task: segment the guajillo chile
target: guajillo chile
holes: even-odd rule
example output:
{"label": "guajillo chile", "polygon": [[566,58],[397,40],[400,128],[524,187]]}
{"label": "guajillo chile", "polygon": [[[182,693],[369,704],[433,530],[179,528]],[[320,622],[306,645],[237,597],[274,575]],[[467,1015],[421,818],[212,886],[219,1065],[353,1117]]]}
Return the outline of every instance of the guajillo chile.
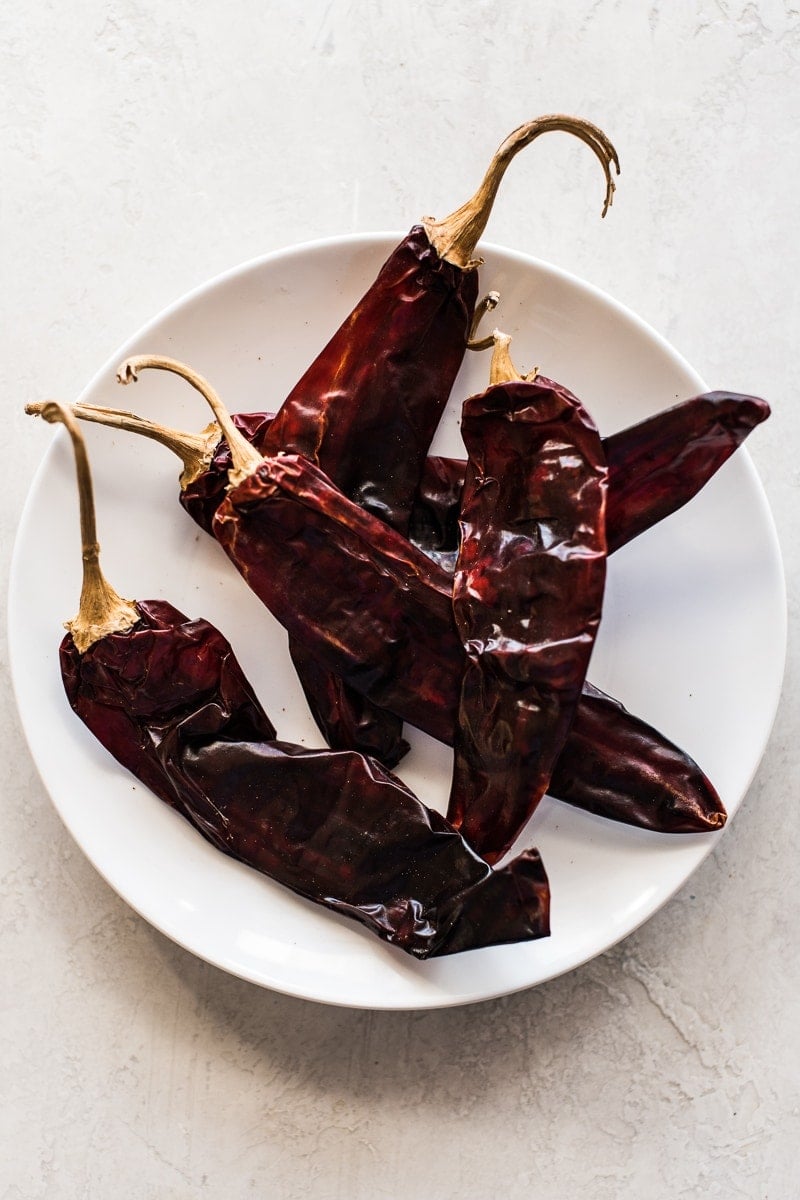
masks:
{"label": "guajillo chile", "polygon": [[511,847],[546,791],[553,770],[574,719],[602,611],[606,560],[605,522],[607,470],[599,432],[584,406],[564,388],[515,371],[508,352],[510,338],[496,331],[489,389],[464,401],[461,428],[468,455],[460,518],[461,537],[453,584],[453,612],[465,655],[455,742],[455,764],[447,817],[488,861],[495,862]]}
{"label": "guajillo chile", "polygon": [[[603,132],[588,122],[565,115],[548,115],[522,125],[506,138],[492,159],[477,192],[442,222],[429,218],[409,232],[389,256],[372,285],[286,398],[259,448],[267,458],[284,452],[301,454],[316,464],[348,498],[405,535],[425,458],[464,356],[478,291],[476,247],[486,225],[504,173],[516,154],[546,132],[565,131],[584,141],[598,157],[607,180],[603,215],[613,198],[612,166],[620,170],[615,149]],[[380,753],[385,762],[396,763],[407,748],[396,716],[373,708],[365,698],[325,671],[307,646],[292,637],[289,648],[312,713],[329,744]]]}
{"label": "guajillo chile", "polygon": [[[756,396],[714,390],[677,404],[603,439],[603,447],[608,469],[606,528],[609,555],[683,506],[699,492],[757,425],[769,417],[769,404]],[[466,465],[461,459],[428,457],[412,515],[408,537],[446,569],[453,570],[459,542],[458,522]]]}
{"label": "guajillo chile", "polygon": [[[118,378],[132,381],[148,365],[177,371],[209,400],[234,451],[233,487],[219,509],[215,532],[241,572],[282,624],[312,645],[322,664],[359,690],[445,743],[453,744],[465,655],[453,620],[450,576],[398,534],[345,498],[314,465],[295,455],[262,460],[236,430],[211,386],[187,367],[166,359],[136,358],[121,365]],[[695,762],[651,727],[593,688],[580,702],[548,790],[577,807],[606,815],[666,832],[692,832],[720,828],[726,818],[719,797]],[[663,777],[652,764],[668,768]]]}
{"label": "guajillo chile", "polygon": [[[716,390],[691,398],[602,439],[608,470],[606,529],[609,555],[691,500],[770,412],[768,403],[759,397]],[[131,413],[100,406],[78,404],[71,406],[75,417],[145,435],[172,449],[183,463],[179,501],[204,531],[211,533],[214,512],[221,502],[231,462],[229,449],[216,422],[197,435],[169,428]],[[411,517],[408,538],[450,573],[454,569],[459,537],[458,520],[466,466],[465,460],[432,456],[426,458]],[[233,414],[232,421],[259,452],[272,416],[268,412]],[[36,403],[26,406],[32,414],[42,409]]]}
{"label": "guajillo chile", "polygon": [[346,496],[400,532],[405,533],[426,456],[465,353],[478,291],[476,246],[483,233],[505,171],[517,153],[544,133],[563,130],[583,140],[599,158],[606,180],[604,215],[613,198],[612,166],[620,170],[615,149],[603,132],[588,122],[559,114],[536,119],[515,130],[498,148],[475,195],[442,222],[427,218],[422,226],[415,226],[389,257],[370,288],[288,396],[258,446],[265,458],[285,452],[303,455],[318,466]]}
{"label": "guajillo chile", "polygon": [[62,675],[70,706],[112,755],[223,852],[250,865],[308,899],[360,922],[380,937],[419,959],[548,934],[549,891],[541,860],[535,850],[521,856],[504,871],[491,871],[440,814],[428,809],[379,763],[351,751],[310,751],[280,741],[222,634],[204,620],[189,620],[166,601],[124,601],[101,574],[87,453],[76,423],[63,407],[51,402],[42,409],[45,419],[64,422],[73,440],[79,484],[84,573],[79,610],[59,650]]}

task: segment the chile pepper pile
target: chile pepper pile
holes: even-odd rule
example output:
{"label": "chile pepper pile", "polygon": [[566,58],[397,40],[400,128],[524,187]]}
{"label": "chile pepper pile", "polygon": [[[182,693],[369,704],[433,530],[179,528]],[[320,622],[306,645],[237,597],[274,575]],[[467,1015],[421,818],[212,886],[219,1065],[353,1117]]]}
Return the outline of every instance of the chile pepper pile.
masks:
{"label": "chile pepper pile", "polygon": [[[178,372],[207,399],[216,419],[200,435],[189,435],[117,410],[75,405],[74,415],[154,437],[181,457],[180,503],[214,537],[253,590],[288,631],[292,658],[328,750],[310,751],[281,742],[221,633],[203,621],[190,621],[165,601],[122,602],[99,573],[87,462],[73,414],[52,403],[28,407],[68,426],[78,458],[85,566],[81,610],[61,648],[62,673],[70,705],[112,754],[218,847],[419,958],[544,936],[549,932],[549,889],[540,856],[528,848],[500,868],[545,792],[592,813],[663,832],[702,832],[722,828],[726,812],[710,781],[688,755],[585,678],[601,614],[607,555],[689,501],[770,410],[759,398],[719,392],[696,397],[604,440],[581,401],[552,379],[515,371],[504,334],[476,342],[476,323],[495,299],[477,306],[479,261],[473,257],[504,172],[517,152],[545,131],[570,131],[592,149],[606,173],[605,213],[612,200],[617,155],[605,135],[587,122],[557,115],[523,125],[502,144],[474,197],[444,221],[416,226],[394,251],[369,290],[274,415],[258,410],[231,418],[213,388],[188,366],[160,356],[143,356],[123,363],[117,378],[127,384],[148,367]],[[454,747],[454,773],[447,817],[425,807],[391,771],[407,751],[404,720]],[[492,346],[489,387],[464,403],[462,425],[467,461],[428,458],[428,450],[466,350]]]}

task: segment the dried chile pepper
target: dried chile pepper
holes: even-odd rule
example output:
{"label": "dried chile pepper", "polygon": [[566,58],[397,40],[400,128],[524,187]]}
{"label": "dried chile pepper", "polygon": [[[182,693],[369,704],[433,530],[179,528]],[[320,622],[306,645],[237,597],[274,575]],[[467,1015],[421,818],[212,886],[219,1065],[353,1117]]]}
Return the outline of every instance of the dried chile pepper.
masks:
{"label": "dried chile pepper", "polygon": [[485,228],[504,173],[515,156],[545,132],[565,131],[585,142],[599,158],[606,179],[605,214],[614,194],[611,165],[620,170],[615,149],[601,130],[586,121],[558,114],[535,119],[513,131],[496,152],[475,195],[443,221],[425,220],[396,247],[367,292],[285,400],[258,449],[266,458],[285,452],[300,454],[317,464],[346,496],[399,531],[405,533],[425,458],[464,357],[478,291],[476,246]]}
{"label": "dried chile pepper", "polygon": [[453,612],[465,655],[455,742],[455,764],[447,817],[488,862],[495,862],[510,849],[546,791],[555,764],[572,725],[601,616],[605,583],[607,470],[598,429],[582,404],[566,388],[514,370],[509,353],[510,338],[496,331],[489,388],[463,402],[461,428],[468,455],[460,518],[461,536],[453,588]]}
{"label": "dried chile pepper", "polygon": [[606,439],[604,444],[610,479],[607,519],[609,553],[618,549],[647,529],[686,504],[727,460],[753,429],[770,415],[769,405],[758,397],[714,390],[662,411]]}
{"label": "dried chile pepper", "polygon": [[[242,537],[237,516],[240,510],[245,528],[252,522],[259,524],[253,544],[246,547],[248,581],[283,625],[312,645],[324,667],[446,744],[452,744],[457,718],[464,653],[452,617],[450,577],[399,535],[347,500],[316,467],[295,455],[262,461],[235,431],[226,428],[227,415],[212,388],[186,366],[168,359],[136,358],[121,365],[118,378],[131,381],[147,366],[177,371],[212,402],[238,460],[233,489],[222,506],[231,517],[228,535]],[[558,798],[560,781],[564,781],[566,802],[593,813],[601,795],[604,815],[652,829],[662,814],[668,818],[667,831],[684,832],[718,829],[725,821],[724,807],[710,782],[690,757],[618,703],[591,688],[591,705],[581,700],[548,791]],[[677,792],[678,770],[663,787],[652,765],[659,755],[683,762],[685,791]],[[617,745],[625,745],[629,756],[623,772],[615,757]],[[251,473],[263,462],[262,483]]]}
{"label": "dried chile pepper", "polygon": [[[570,737],[556,765],[548,792],[574,806],[626,823],[667,832],[695,832],[718,828],[725,820],[720,800],[696,763],[660,733],[587,682]],[[695,494],[755,426],[769,415],[769,406],[759,398],[722,392],[695,397],[603,440],[609,469],[607,537],[610,551]],[[213,425],[210,449],[204,436],[183,434],[130,414],[91,406],[74,406],[77,416],[153,437],[175,451],[184,463],[183,505],[208,532],[230,461],[230,452],[218,426]],[[420,494],[419,540],[430,555],[432,545],[451,547],[434,556],[441,566],[454,565],[459,535],[448,532],[437,542],[428,534],[431,526],[448,531],[456,524],[465,466],[461,460],[430,458],[426,463]],[[235,414],[234,421],[256,445],[270,415]],[[674,504],[664,502],[673,487]],[[438,587],[447,587],[446,579],[438,577]],[[680,461],[691,469],[677,472]],[[653,487],[648,487],[648,470],[652,473]],[[437,586],[435,573],[428,582]]]}
{"label": "dried chile pepper", "polygon": [[562,752],[555,765],[548,792],[559,799],[601,817],[662,833],[693,833],[717,830],[725,825],[726,813],[715,791],[692,758],[641,719],[634,717],[618,702],[586,680],[576,716],[568,738],[569,753]]}
{"label": "dried chile pepper", "polygon": [[[756,396],[715,390],[676,404],[602,440],[608,468],[608,491],[606,525],[609,555],[683,506],[699,492],[759,423],[770,415],[769,404]],[[458,549],[458,520],[466,463],[457,459],[430,457],[426,460],[409,531],[409,538],[445,569],[453,570]]]}
{"label": "dried chile pepper", "polygon": [[[715,390],[681,402],[601,440],[609,469],[606,526],[609,555],[680,508],[699,492],[754,429],[770,415],[769,403],[756,396]],[[180,502],[200,526],[210,534],[214,514],[223,496],[231,461],[228,446],[216,422],[199,436],[181,432],[121,410],[77,404],[71,410],[80,418],[148,436],[173,450],[184,464]],[[444,569],[453,572],[459,539],[458,521],[466,464],[462,459],[432,456],[426,458],[412,511],[408,538]],[[232,421],[260,452],[264,431],[273,417],[267,413],[232,414]],[[42,406],[32,403],[27,410],[34,413]]]}
{"label": "dried chile pepper", "polygon": [[[301,454],[316,464],[347,497],[405,535],[423,464],[465,353],[478,291],[476,246],[486,226],[503,175],[516,154],[546,132],[569,132],[586,143],[599,158],[607,182],[603,216],[613,199],[612,165],[620,170],[616,151],[602,131],[584,120],[553,114],[524,124],[507,137],[492,159],[476,194],[442,222],[429,218],[411,230],[390,255],[372,285],[286,398],[259,448],[266,458],[284,452]],[[307,646],[290,638],[290,652],[314,718],[330,745],[378,752],[383,760],[395,764],[407,748],[395,715],[374,708],[339,679],[329,677]]]}
{"label": "dried chile pepper", "polygon": [[204,620],[189,620],[165,601],[124,601],[106,581],[100,569],[87,455],[76,422],[61,406],[49,402],[42,411],[46,419],[65,423],[73,440],[79,484],[84,573],[79,610],[59,650],[62,675],[70,706],[112,755],[183,816],[214,846],[323,906],[358,921],[380,937],[419,959],[548,935],[549,889],[538,852],[530,851],[501,871],[491,871],[440,814],[426,808],[406,787],[378,763],[352,751],[312,751],[280,742],[223,635]]}

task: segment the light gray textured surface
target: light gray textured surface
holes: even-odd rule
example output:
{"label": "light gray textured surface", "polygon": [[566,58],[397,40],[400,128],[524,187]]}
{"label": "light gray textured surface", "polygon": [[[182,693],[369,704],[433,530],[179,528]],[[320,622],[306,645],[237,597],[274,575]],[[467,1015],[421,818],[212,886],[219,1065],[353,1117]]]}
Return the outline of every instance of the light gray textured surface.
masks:
{"label": "light gray textured surface", "polygon": [[406,226],[428,211],[440,215],[470,191],[489,152],[522,119],[558,109],[590,117],[607,130],[620,150],[624,171],[612,215],[600,226],[597,170],[580,148],[553,138],[514,164],[492,222],[490,237],[561,265],[614,294],[664,333],[712,385],[760,393],[772,401],[775,415],[750,443],[778,523],[788,576],[791,636],[784,696],[771,742],[748,798],[718,849],[678,896],[627,942],[569,976],[499,1002],[426,1014],[380,1014],[330,1009],[260,991],[194,959],[146,926],[102,882],[60,825],[27,755],[8,684],[0,701],[7,763],[0,862],[2,878],[2,1199],[262,1195],[319,1200],[444,1197],[734,1198],[792,1200],[798,1195],[800,1015],[797,648],[800,409],[795,392],[800,295],[797,231],[800,10],[786,2],[591,0],[290,3],[82,0],[71,6],[8,0],[0,10],[0,232],[4,282],[0,328],[6,483],[0,518],[4,575],[30,477],[50,438],[21,414],[25,400],[76,394],[115,346],[162,306],[226,267],[271,249],[330,233]]}

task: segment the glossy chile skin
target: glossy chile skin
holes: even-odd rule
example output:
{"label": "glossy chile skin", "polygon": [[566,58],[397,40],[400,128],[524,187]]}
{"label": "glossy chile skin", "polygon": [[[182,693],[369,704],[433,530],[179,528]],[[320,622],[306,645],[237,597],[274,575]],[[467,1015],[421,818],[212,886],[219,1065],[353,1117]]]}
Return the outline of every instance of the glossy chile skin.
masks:
{"label": "glossy chile skin", "polygon": [[[464,270],[440,258],[422,226],[416,226],[396,247],[365,294],[286,399],[265,435],[261,452],[268,456],[284,452],[300,453],[317,464],[350,499],[405,534],[422,467],[464,355],[478,288],[477,270]],[[323,669],[304,644],[290,639],[290,651],[314,718],[331,745],[347,744],[375,754],[394,766],[408,749],[395,715],[375,708]]]}
{"label": "glossy chile skin", "polygon": [[607,439],[605,445],[610,480],[619,481],[609,489],[607,521],[609,554],[685,505],[721,467],[755,427],[770,416],[770,408],[766,401],[757,397],[715,390],[665,410]]}
{"label": "glossy chile skin", "polygon": [[601,616],[606,572],[605,522],[607,470],[598,430],[583,406],[567,390],[548,382],[517,380],[497,384],[464,402],[461,428],[468,456],[461,511],[461,538],[453,585],[453,613],[465,654],[455,745],[454,775],[447,817],[483,857],[494,863],[511,848],[546,790],[555,764],[574,719]]}
{"label": "glossy chile skin", "polygon": [[[770,416],[769,404],[758,397],[716,390],[687,400],[602,439],[609,472],[606,525],[609,555],[687,503],[698,493],[757,425]],[[466,461],[436,456],[426,457],[409,527],[409,538],[445,569],[453,570],[459,542],[459,516]],[[214,513],[224,497],[232,458],[223,438],[207,471],[181,493],[181,503],[203,529],[211,533]],[[269,413],[236,414],[232,419],[260,452],[272,418]]]}
{"label": "glossy chile skin", "polygon": [[[602,440],[609,473],[606,524],[609,555],[683,506],[697,494],[757,425],[770,416],[769,404],[757,397],[717,390],[686,400]],[[456,459],[432,457],[427,459],[409,531],[411,539],[444,568],[453,571],[459,543],[459,515],[466,463]]]}
{"label": "glossy chile skin", "polygon": [[[267,456],[285,451],[301,454],[317,464],[349,498],[401,533],[407,533],[410,513],[425,458],[464,356],[478,288],[477,270],[463,270],[439,257],[422,226],[417,226],[397,245],[367,292],[285,400],[265,438],[262,451]],[[329,745],[359,748],[394,766],[409,749],[395,714],[377,708],[323,667],[304,643],[290,638],[290,652],[313,716]]]}
{"label": "glossy chile skin", "polygon": [[[403,538],[348,501],[317,468],[297,456],[264,460],[255,472],[229,492],[215,516],[214,534],[249,584],[283,626],[312,645],[322,663],[357,689],[444,743],[453,745],[465,657],[451,610],[452,578]],[[591,707],[582,697],[548,790],[572,804],[593,813],[601,793],[605,816],[670,832],[716,829],[724,820],[722,802],[696,763],[659,733],[609,698],[597,700],[593,689]],[[662,787],[651,769],[655,753],[674,762],[673,783]],[[680,763],[689,782],[682,797],[675,795]],[[622,748],[626,757],[621,764],[616,757]]]}
{"label": "glossy chile skin", "polygon": [[[712,392],[683,402],[603,440],[608,466],[607,536],[609,553],[688,502],[705,484],[757,424],[769,416],[769,406],[759,398],[727,392]],[[402,720],[371,703],[321,664],[316,654],[296,638],[292,639],[293,656],[311,711],[330,746],[368,750],[389,766],[396,765],[408,747],[401,735]],[[460,460],[432,457],[424,459],[422,475],[411,514],[409,535],[440,567],[453,573],[459,542],[458,522],[466,464]],[[226,442],[221,440],[209,470],[182,492],[181,502],[202,527],[211,532],[214,513],[224,496],[230,457]],[[257,449],[264,451],[272,419],[269,413],[235,415],[234,421]],[[581,793],[582,775],[570,770],[567,792],[574,797]],[[618,731],[622,716],[610,709],[609,715]],[[660,819],[679,820],[679,811],[662,813]],[[641,810],[642,820],[654,820],[651,810]],[[674,763],[679,775],[685,770],[680,758]],[[597,711],[594,724],[603,732]],[[624,790],[612,793],[624,800]],[[627,803],[622,810],[633,816]],[[599,798],[599,789],[589,788]]]}
{"label": "glossy chile skin", "polygon": [[528,852],[502,871],[491,871],[441,815],[425,807],[402,783],[374,761],[350,751],[313,751],[280,742],[222,634],[202,619],[190,621],[165,601],[138,602],[139,623],[125,632],[106,635],[80,655],[69,633],[60,648],[62,676],[70,706],[111,754],[217,847],[312,901],[360,922],[376,935],[419,959],[473,948],[546,936],[549,931],[549,890],[538,852]]}
{"label": "glossy chile skin", "polygon": [[[335,748],[358,750],[376,757],[387,766],[395,766],[408,750],[408,744],[402,736],[402,720],[389,711],[380,709],[322,666],[314,653],[308,651],[298,638],[290,638],[291,655],[312,714],[327,743]],[[180,503],[201,527],[212,534],[214,513],[224,497],[231,460],[227,443],[223,438],[218,444],[208,469],[181,490]],[[258,450],[264,444],[274,417],[267,413],[233,414],[234,424]]]}
{"label": "glossy chile skin", "polygon": [[258,449],[266,458],[284,452],[299,454],[314,462],[349,499],[400,532],[405,534],[424,462],[463,359],[478,290],[478,271],[462,269],[440,258],[422,226],[415,226],[391,254],[372,285],[282,405]]}

